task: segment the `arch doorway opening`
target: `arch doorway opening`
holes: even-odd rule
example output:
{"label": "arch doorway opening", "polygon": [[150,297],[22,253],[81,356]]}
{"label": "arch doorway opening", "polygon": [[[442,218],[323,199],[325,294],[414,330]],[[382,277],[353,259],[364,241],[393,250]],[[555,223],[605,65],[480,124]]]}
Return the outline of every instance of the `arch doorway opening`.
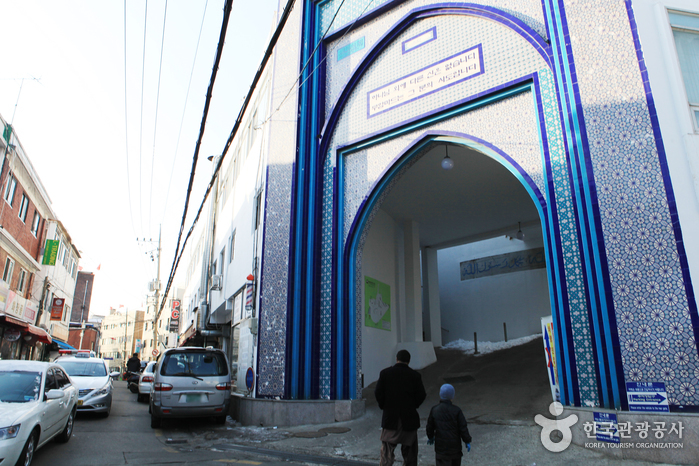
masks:
{"label": "arch doorway opening", "polygon": [[[364,389],[376,381],[381,370],[393,364],[397,349],[407,348],[413,356],[412,367],[426,370],[440,380],[430,382],[464,384],[464,390],[483,382],[490,384],[490,393],[497,397],[505,396],[503,391],[522,384],[531,385],[527,396],[550,404],[551,396],[542,340],[542,318],[552,315],[545,251],[546,238],[541,225],[540,208],[524,184],[499,161],[471,147],[437,138],[413,156],[415,160],[396,172],[395,177],[378,196],[358,250],[357,273],[361,281],[357,313],[362,307],[361,353],[358,361]],[[490,347],[523,343],[512,350],[471,357],[463,349],[473,347],[474,333],[483,353]],[[456,346],[463,350],[444,350]],[[493,399],[493,406],[502,401]]]}

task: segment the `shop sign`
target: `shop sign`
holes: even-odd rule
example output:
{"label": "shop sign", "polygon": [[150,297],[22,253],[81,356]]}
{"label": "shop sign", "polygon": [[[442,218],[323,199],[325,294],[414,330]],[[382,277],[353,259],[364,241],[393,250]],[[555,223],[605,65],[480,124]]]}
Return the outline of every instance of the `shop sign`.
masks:
{"label": "shop sign", "polygon": [[170,332],[179,333],[179,328],[180,306],[180,300],[172,300],[172,308],[169,329]]}
{"label": "shop sign", "polygon": [[55,266],[57,258],[59,248],[60,244],[60,240],[46,240],[42,264],[45,265]]}
{"label": "shop sign", "polygon": [[9,291],[7,297],[5,305],[5,312],[23,320],[26,300],[25,300],[12,291]]}
{"label": "shop sign", "polygon": [[51,320],[62,320],[64,303],[65,303],[65,298],[53,298],[51,309]]}
{"label": "shop sign", "polygon": [[35,322],[38,309],[38,308],[37,304],[33,303],[32,301],[26,300],[26,304],[24,310],[24,319],[29,322]]}
{"label": "shop sign", "polygon": [[21,334],[20,330],[19,330],[15,328],[7,328],[4,333],[4,339],[11,342],[17,341],[20,338]]}

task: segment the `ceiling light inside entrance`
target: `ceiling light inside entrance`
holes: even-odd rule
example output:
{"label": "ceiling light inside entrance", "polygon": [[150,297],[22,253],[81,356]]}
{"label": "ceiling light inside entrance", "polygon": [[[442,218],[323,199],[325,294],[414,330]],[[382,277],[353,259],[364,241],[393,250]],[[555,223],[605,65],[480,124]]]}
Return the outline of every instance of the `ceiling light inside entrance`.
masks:
{"label": "ceiling light inside entrance", "polygon": [[446,170],[449,170],[453,168],[454,164],[453,160],[448,156],[448,153],[447,144],[445,144],[445,156],[441,163],[442,168]]}

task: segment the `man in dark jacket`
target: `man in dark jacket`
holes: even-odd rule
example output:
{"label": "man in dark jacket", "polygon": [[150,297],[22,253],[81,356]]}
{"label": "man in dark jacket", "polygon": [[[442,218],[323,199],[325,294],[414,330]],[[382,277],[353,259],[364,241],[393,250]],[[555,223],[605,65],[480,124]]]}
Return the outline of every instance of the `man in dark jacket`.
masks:
{"label": "man in dark jacket", "polygon": [[440,403],[432,408],[427,423],[428,444],[434,443],[435,447],[436,466],[460,466],[462,455],[461,441],[467,444],[468,451],[470,451],[470,443],[472,439],[468,430],[466,420],[461,409],[452,403],[455,391],[451,384],[443,384],[440,390]]}
{"label": "man in dark jacket", "polygon": [[127,370],[128,372],[139,373],[140,371],[141,366],[139,356],[138,358],[138,353],[134,353],[127,363]]}
{"label": "man in dark jacket", "polygon": [[420,419],[417,409],[427,396],[420,374],[409,367],[410,353],[406,350],[400,350],[397,354],[397,364],[381,371],[375,390],[375,396],[379,406],[383,410],[381,439],[382,440],[380,466],[391,466],[395,459],[394,452],[397,444],[401,444],[401,450],[404,466],[417,466],[418,453],[417,432],[420,426]]}

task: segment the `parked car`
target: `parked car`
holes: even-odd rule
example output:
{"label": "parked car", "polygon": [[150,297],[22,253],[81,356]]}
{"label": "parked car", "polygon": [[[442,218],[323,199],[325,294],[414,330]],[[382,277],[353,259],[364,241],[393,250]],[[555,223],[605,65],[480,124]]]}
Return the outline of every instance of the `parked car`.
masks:
{"label": "parked car", "polygon": [[226,357],[223,351],[211,348],[182,347],[165,350],[155,368],[153,386],[149,407],[152,428],[160,427],[162,419],[190,417],[202,417],[213,416],[216,423],[224,424],[230,407],[231,378]]}
{"label": "parked car", "polygon": [[113,378],[118,376],[119,372],[108,373],[108,366],[104,359],[92,357],[88,354],[80,353],[73,356],[60,357],[55,362],[63,367],[73,380],[79,389],[79,397],[77,405],[78,411],[100,413],[106,417],[110,414],[112,404]]}
{"label": "parked car", "polygon": [[0,360],[0,458],[4,458],[3,464],[30,466],[36,450],[54,438],[63,443],[69,441],[72,434],[78,398],[78,390],[71,378],[58,364],[36,361]]}
{"label": "parked car", "polygon": [[153,374],[156,363],[155,361],[150,361],[140,375],[138,386],[138,395],[137,400],[138,402],[147,401],[150,397],[154,379]]}

